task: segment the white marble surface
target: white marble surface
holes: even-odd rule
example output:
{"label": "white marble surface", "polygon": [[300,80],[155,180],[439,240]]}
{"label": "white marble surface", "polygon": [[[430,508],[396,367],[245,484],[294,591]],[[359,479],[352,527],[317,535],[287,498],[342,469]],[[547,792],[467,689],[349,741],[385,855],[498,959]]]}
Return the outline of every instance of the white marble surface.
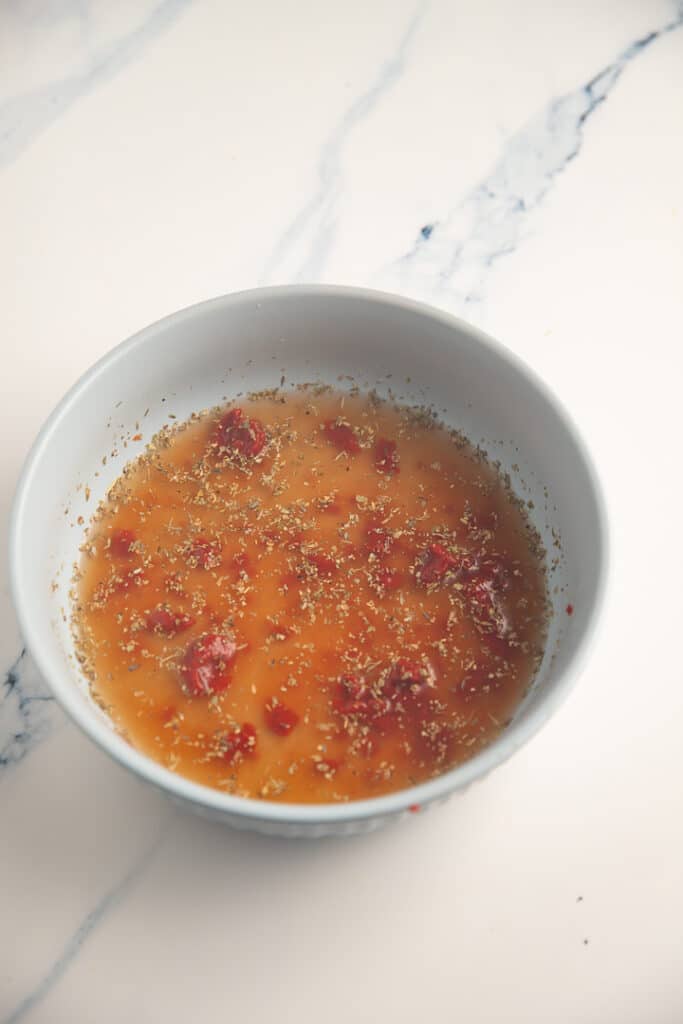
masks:
{"label": "white marble surface", "polygon": [[60,715],[20,647],[2,557],[0,717],[0,1023],[248,1021],[383,1021],[678,1024],[683,1020],[683,683],[680,649],[680,411],[683,253],[683,6],[667,0],[520,0],[313,2],[309,0],[8,0],[0,6],[0,342],[2,354],[0,497],[3,531],[21,462],[44,417],[75,377],[114,343],[169,311],[212,295],[265,282],[320,280],[382,286],[433,301],[485,327],[531,362],[571,408],[597,456],[610,504],[614,544],[611,594],[598,646],[574,696],[539,737],[485,783],[445,807],[370,837],[305,845],[235,834],[179,813],[100,754]]}

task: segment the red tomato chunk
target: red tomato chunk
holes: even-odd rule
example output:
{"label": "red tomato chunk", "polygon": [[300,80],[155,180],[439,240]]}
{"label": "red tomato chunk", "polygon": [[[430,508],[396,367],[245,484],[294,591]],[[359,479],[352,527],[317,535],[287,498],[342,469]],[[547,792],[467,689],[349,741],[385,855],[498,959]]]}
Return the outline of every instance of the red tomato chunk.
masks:
{"label": "red tomato chunk", "polygon": [[390,531],[382,527],[371,527],[367,530],[366,537],[366,543],[369,553],[373,554],[379,557],[390,554],[395,544],[394,538]]}
{"label": "red tomato chunk", "polygon": [[392,667],[387,680],[387,689],[391,692],[416,695],[435,686],[436,676],[433,668],[429,662],[423,663],[409,659],[399,659]]}
{"label": "red tomato chunk", "polygon": [[259,420],[246,418],[241,408],[236,408],[231,410],[220,420],[215,432],[214,439],[219,448],[224,449],[233,454],[248,458],[253,458],[259,455],[265,446],[266,442],[266,434],[263,425]]}
{"label": "red tomato chunk", "polygon": [[360,450],[360,443],[356,434],[352,427],[339,418],[335,420],[328,420],[324,425],[324,432],[328,440],[341,451],[351,454],[356,453]]}
{"label": "red tomato chunk", "polygon": [[441,544],[431,544],[424,555],[422,564],[418,571],[418,577],[421,582],[428,585],[442,580],[449,572],[453,572],[458,567],[458,563],[454,556]]}
{"label": "red tomato chunk", "polygon": [[398,589],[401,584],[401,575],[398,571],[387,568],[382,568],[377,574],[376,578],[378,585],[387,591],[393,591]]}
{"label": "red tomato chunk", "polygon": [[246,722],[239,726],[224,739],[222,750],[223,757],[226,761],[232,762],[247,756],[254,756],[257,752],[257,734],[255,726],[250,723]]}
{"label": "red tomato chunk", "polygon": [[387,698],[378,694],[358,675],[351,674],[343,676],[339,679],[336,698],[333,703],[334,709],[340,714],[346,717],[356,717],[366,720],[376,719],[386,714],[391,709]]}
{"label": "red tomato chunk", "polygon": [[230,682],[230,666],[236,654],[236,644],[231,640],[222,634],[206,634],[193,643],[187,651],[180,672],[184,687],[191,696],[208,696],[226,689]]}
{"label": "red tomato chunk", "polygon": [[286,736],[290,734],[299,721],[299,715],[293,710],[275,699],[273,699],[265,704],[265,720],[268,727],[275,734],[281,736]]}

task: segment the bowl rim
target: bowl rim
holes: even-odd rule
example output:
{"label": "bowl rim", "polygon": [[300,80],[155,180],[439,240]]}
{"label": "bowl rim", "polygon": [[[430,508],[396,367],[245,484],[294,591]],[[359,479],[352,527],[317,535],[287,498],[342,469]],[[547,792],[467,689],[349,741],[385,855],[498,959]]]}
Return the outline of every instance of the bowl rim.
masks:
{"label": "bowl rim", "polygon": [[[143,328],[105,353],[70,387],[44,423],[28,453],[17,486],[10,516],[9,541],[10,587],[22,637],[45,682],[65,712],[94,743],[117,762],[164,791],[212,813],[259,822],[305,825],[341,824],[388,816],[423,806],[464,788],[502,763],[533,737],[562,703],[585,666],[604,603],[609,567],[608,518],[604,494],[589,450],[566,409],[536,372],[511,350],[476,327],[451,314],[426,303],[391,293],[362,287],[311,283],[261,287],[230,293],[187,306]],[[598,577],[592,611],[564,669],[553,678],[553,687],[536,708],[518,722],[513,721],[490,746],[468,761],[432,779],[412,787],[376,797],[339,803],[307,804],[266,801],[227,794],[176,774],[131,746],[107,724],[98,721],[82,699],[70,675],[51,659],[42,642],[43,630],[36,626],[23,576],[20,557],[23,514],[40,457],[50,443],[53,434],[81,396],[107,370],[130,351],[146,345],[158,334],[209,309],[227,310],[231,307],[278,297],[301,298],[340,298],[365,301],[418,315],[465,334],[507,363],[531,385],[556,414],[583,461],[595,500],[599,546]]]}

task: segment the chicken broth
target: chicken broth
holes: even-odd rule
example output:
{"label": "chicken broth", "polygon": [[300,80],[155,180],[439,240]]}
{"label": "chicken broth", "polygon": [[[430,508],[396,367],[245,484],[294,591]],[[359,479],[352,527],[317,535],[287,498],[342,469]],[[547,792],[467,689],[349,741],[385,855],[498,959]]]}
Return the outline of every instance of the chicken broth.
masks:
{"label": "chicken broth", "polygon": [[243,796],[300,803],[343,801],[375,796],[422,782],[472,757],[499,735],[527,691],[543,654],[548,608],[543,551],[523,507],[494,467],[460,435],[449,431],[428,413],[363,395],[314,387],[257,395],[161,431],[115,483],[90,524],[77,577],[74,623],[78,654],[96,698],[131,744],[173,771],[201,783]]}

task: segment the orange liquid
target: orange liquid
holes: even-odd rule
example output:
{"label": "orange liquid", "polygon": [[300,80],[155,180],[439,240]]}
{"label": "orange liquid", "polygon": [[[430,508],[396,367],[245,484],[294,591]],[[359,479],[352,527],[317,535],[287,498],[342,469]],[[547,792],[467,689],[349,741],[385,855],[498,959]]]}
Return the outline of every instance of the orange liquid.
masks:
{"label": "orange liquid", "polygon": [[[133,746],[185,777],[236,794],[292,802],[324,802],[371,797],[425,780],[474,755],[504,728],[531,682],[543,649],[547,602],[542,553],[525,514],[492,467],[458,437],[406,409],[359,396],[310,389],[245,399],[241,431],[219,426],[226,410],[204,414],[160,436],[117,482],[91,523],[79,576],[75,629],[94,694]],[[216,658],[206,655],[213,636],[222,645]]]}

